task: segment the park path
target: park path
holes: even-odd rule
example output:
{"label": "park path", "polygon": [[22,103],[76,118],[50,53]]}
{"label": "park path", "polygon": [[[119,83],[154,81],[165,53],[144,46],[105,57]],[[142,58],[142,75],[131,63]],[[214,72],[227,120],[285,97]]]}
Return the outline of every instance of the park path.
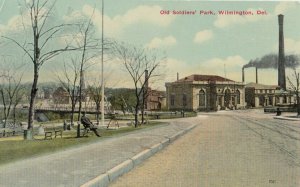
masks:
{"label": "park path", "polygon": [[300,143],[299,138],[300,134],[299,123],[293,122],[273,120],[271,115],[260,112],[252,111],[236,111],[234,112],[220,112],[212,114],[207,114],[198,116],[198,121],[202,123],[198,125],[191,132],[186,134],[163,150],[147,160],[135,168],[130,172],[122,176],[110,185],[112,187],[142,187],[146,186],[157,187],[251,187],[300,187]]}
{"label": "park path", "polygon": [[127,134],[101,140],[99,142],[43,156],[8,164],[0,167],[0,187],[13,187],[17,186],[28,187],[69,187],[79,186],[94,178],[144,150],[149,148],[154,145],[159,143],[169,137],[193,125],[193,120],[187,120],[185,119],[181,119],[171,120],[166,124],[154,127],[150,127],[146,129],[129,133]]}

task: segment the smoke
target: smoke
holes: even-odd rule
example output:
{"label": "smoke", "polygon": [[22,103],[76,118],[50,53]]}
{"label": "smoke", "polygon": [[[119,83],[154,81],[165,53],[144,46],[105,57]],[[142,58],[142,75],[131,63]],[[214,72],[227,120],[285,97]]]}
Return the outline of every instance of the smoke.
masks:
{"label": "smoke", "polygon": [[[243,68],[256,67],[260,69],[265,69],[270,68],[277,69],[278,67],[278,55],[276,54],[268,54],[264,56],[263,57],[252,60],[250,60],[248,64],[244,65]],[[285,67],[288,68],[295,68],[299,66],[300,64],[300,59],[298,55],[286,55],[285,58]]]}

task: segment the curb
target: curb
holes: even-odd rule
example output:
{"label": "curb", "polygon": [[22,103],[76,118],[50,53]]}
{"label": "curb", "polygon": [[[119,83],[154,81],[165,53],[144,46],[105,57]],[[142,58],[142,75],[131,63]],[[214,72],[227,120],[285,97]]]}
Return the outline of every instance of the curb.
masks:
{"label": "curb", "polygon": [[102,174],[91,180],[80,186],[83,187],[106,187],[112,182],[122,175],[128,172],[135,167],[164,148],[181,136],[196,127],[196,125],[193,125],[183,130],[178,132],[172,136],[168,137],[159,143],[154,145],[148,149],[145,150],[137,154],[131,158],[114,167],[106,172],[106,173]]}
{"label": "curb", "polygon": [[295,121],[300,121],[300,118],[292,118],[280,116],[275,116],[272,118],[282,120]]}

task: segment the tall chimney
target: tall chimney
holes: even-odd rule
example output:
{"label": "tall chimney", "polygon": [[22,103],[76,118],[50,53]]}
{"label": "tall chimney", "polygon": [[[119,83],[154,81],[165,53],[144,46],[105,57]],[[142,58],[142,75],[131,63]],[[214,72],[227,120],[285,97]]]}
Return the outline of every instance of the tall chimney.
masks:
{"label": "tall chimney", "polygon": [[256,84],[258,84],[258,69],[259,68],[255,67],[256,71]]}
{"label": "tall chimney", "polygon": [[177,71],[177,82],[179,79],[179,73]]}
{"label": "tall chimney", "polygon": [[284,42],[283,25],[284,15],[280,14],[279,16],[278,14],[279,32],[279,48],[278,65],[278,84],[282,89],[286,90],[286,85],[285,68],[285,61],[284,46]]}
{"label": "tall chimney", "polygon": [[148,74],[148,70],[145,70],[145,87],[147,90],[149,85],[148,81],[149,79]]}
{"label": "tall chimney", "polygon": [[242,82],[245,82],[245,77],[244,66],[242,69]]}

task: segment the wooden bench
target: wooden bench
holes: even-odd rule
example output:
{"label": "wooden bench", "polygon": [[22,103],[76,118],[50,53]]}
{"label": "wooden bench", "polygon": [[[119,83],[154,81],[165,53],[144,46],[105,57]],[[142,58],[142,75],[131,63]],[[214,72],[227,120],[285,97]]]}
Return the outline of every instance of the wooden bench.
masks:
{"label": "wooden bench", "polygon": [[4,137],[7,136],[5,137],[11,136],[15,133],[14,132],[12,129],[8,128],[0,128],[0,137]]}
{"label": "wooden bench", "polygon": [[[78,123],[77,130],[77,137],[82,136],[88,137],[88,133],[92,131],[99,137],[101,137],[101,136],[97,130],[98,128],[93,125],[92,127],[91,127],[87,125],[82,124],[81,122],[76,122]],[[79,127],[82,125],[84,128]]]}
{"label": "wooden bench", "polygon": [[45,138],[43,139],[52,139],[52,135],[54,134],[54,138],[57,138],[55,137],[60,136],[62,139],[62,130],[58,128],[53,125],[54,126],[49,127],[49,126],[44,128],[45,134]]}

